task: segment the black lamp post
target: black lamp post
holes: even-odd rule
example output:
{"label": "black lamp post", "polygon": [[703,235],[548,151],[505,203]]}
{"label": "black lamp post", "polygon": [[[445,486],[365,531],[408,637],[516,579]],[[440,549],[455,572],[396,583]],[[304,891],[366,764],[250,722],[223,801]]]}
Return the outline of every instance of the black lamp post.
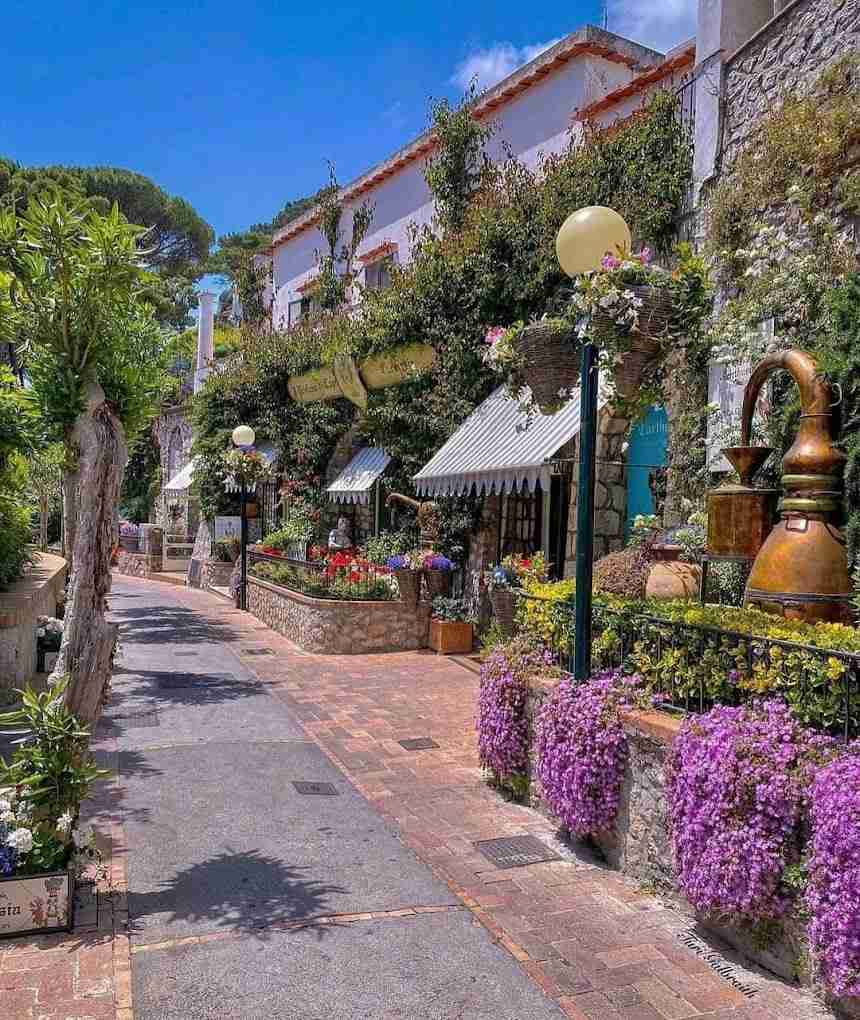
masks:
{"label": "black lamp post", "polygon": [[[248,534],[247,507],[247,485],[244,473],[240,477],[240,573],[239,606],[242,611],[247,611],[247,556]],[[237,448],[246,451],[252,448],[256,438],[254,430],[250,426],[240,425],[233,430],[232,441]]]}
{"label": "black lamp post", "polygon": [[[580,401],[580,462],[577,509],[574,674],[576,680],[585,681],[591,674],[595,483],[596,477],[596,443],[598,416],[598,349],[592,341],[583,346],[581,358]],[[570,215],[562,226],[556,240],[556,249],[559,262],[566,274],[572,277],[600,269],[603,257],[608,253],[630,251],[632,240],[628,226],[620,215],[607,207],[597,206],[580,209]]]}

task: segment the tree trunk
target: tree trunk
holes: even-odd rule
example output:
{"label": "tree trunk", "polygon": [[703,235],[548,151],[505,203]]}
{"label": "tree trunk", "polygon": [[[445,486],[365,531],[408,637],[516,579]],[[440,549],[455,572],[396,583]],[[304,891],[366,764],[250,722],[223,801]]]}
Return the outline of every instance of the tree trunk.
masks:
{"label": "tree trunk", "polygon": [[65,470],[63,474],[62,485],[62,555],[71,562],[78,516],[78,500],[80,475],[77,469],[73,471]]}
{"label": "tree trunk", "polygon": [[47,551],[48,541],[48,530],[49,500],[45,495],[40,498],[40,541],[39,546],[41,551]]}
{"label": "tree trunk", "polygon": [[[70,440],[77,456],[77,485],[71,485],[72,477],[64,478],[64,493],[77,489],[65,509],[67,546],[71,551],[71,571],[62,642],[53,676],[71,675],[65,696],[66,707],[92,728],[100,716],[111,671],[117,628],[105,619],[106,598],[111,582],[110,564],[114,538],[114,521],[127,454],[123,427],[106,403],[100,386],[92,384],[87,408],[78,418]],[[77,504],[76,520],[68,511]]]}

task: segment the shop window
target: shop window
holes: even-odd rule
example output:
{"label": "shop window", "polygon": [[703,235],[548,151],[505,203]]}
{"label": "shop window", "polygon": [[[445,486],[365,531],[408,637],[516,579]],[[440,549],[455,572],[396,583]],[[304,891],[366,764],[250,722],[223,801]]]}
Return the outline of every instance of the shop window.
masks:
{"label": "shop window", "polygon": [[531,555],[542,549],[542,525],[543,495],[540,486],[536,486],[534,492],[511,493],[502,499],[499,558],[512,554]]}

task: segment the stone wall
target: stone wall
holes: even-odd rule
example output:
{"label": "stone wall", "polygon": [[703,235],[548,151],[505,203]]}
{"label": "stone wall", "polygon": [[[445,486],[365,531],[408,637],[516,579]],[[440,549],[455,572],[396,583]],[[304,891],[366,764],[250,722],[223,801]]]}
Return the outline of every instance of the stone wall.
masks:
{"label": "stone wall", "polygon": [[798,0],[788,5],[727,60],[723,73],[724,114],[722,138],[723,162],[727,167],[757,125],[787,93],[803,93],[828,65],[841,56],[860,49],[860,0]]}
{"label": "stone wall", "polygon": [[0,595],[0,689],[12,689],[21,686],[31,679],[36,669],[36,622],[39,615],[55,616],[58,602],[63,596],[67,572],[67,562],[61,557],[40,552],[35,566]]}
{"label": "stone wall", "polygon": [[147,579],[162,571],[162,554],[134,553],[119,549],[117,556],[116,569],[120,574]]}
{"label": "stone wall", "polygon": [[416,609],[399,602],[339,601],[312,598],[271,584],[259,578],[248,576],[248,610],[268,626],[294,642],[305,651],[324,654],[361,654],[413,650],[426,647],[429,629],[430,607],[428,603],[420,603]]}

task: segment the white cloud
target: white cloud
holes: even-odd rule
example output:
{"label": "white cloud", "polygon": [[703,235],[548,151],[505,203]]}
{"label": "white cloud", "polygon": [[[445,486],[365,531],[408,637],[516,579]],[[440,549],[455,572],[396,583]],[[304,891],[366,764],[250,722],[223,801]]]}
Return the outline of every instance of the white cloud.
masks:
{"label": "white cloud", "polygon": [[651,0],[616,0],[609,5],[609,30],[645,45],[664,51],[696,35],[697,0],[660,0],[659,4]]}
{"label": "white cloud", "polygon": [[482,91],[491,87],[557,43],[560,39],[553,39],[546,42],[519,47],[507,42],[496,43],[486,49],[476,51],[464,59],[457,67],[451,81],[466,90],[472,81],[476,81],[478,90]]}

